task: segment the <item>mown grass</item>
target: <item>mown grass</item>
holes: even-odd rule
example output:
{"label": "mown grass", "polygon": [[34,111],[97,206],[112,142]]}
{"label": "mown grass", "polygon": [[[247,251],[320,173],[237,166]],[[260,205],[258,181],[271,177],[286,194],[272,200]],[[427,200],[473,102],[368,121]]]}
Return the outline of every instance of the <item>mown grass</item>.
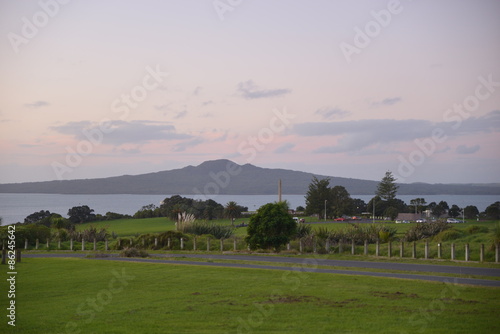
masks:
{"label": "mown grass", "polygon": [[[497,313],[500,306],[499,289],[407,280],[300,272],[191,266],[185,265],[135,263],[82,259],[42,259],[26,258],[18,266],[16,293],[16,333],[238,333],[328,333],[332,332],[367,333],[412,333],[416,332],[435,333],[497,333],[500,329],[500,320]],[[6,312],[7,298],[0,299],[0,308]],[[1,292],[6,290],[6,280],[0,280]],[[0,332],[7,332],[5,319],[0,326]],[[117,276],[125,279],[116,280]]]}

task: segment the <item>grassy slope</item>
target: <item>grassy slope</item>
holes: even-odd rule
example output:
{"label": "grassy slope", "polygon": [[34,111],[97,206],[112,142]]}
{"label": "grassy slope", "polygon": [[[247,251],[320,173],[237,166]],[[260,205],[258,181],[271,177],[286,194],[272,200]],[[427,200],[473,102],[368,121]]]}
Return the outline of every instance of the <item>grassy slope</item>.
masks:
{"label": "grassy slope", "polygon": [[[339,332],[362,333],[412,333],[416,332],[437,333],[496,333],[500,331],[500,322],[497,312],[500,307],[500,289],[449,285],[438,283],[341,275],[226,268],[206,268],[176,265],[113,262],[83,259],[27,259],[18,265],[16,306],[17,312],[16,333],[92,333],[236,333],[239,327],[241,332],[284,333],[316,333]],[[121,291],[109,292],[114,270],[133,277]],[[86,304],[87,299],[99,299],[105,304],[95,312]],[[5,312],[7,297],[1,297],[0,307]],[[0,280],[1,292],[6,290],[6,280]],[[4,320],[0,326],[1,333],[7,325]],[[83,313],[78,316],[77,311],[80,306]],[[116,290],[123,286],[115,283]],[[64,330],[73,326],[75,330]]]}

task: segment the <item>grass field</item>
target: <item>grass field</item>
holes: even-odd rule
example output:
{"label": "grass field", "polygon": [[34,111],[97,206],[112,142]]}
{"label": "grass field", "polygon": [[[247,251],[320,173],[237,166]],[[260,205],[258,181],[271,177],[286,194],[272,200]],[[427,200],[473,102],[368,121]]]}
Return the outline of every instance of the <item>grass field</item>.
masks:
{"label": "grass field", "polygon": [[[16,327],[10,332],[21,333],[328,333],[334,332],[347,333],[498,333],[500,329],[498,314],[500,307],[500,289],[406,280],[301,272],[205,267],[165,264],[131,263],[84,259],[44,259],[27,258],[17,264],[16,299]],[[7,298],[1,297],[0,308],[6,312]],[[7,322],[4,317],[0,332],[6,332]],[[6,280],[0,280],[1,291],[6,291]]]}

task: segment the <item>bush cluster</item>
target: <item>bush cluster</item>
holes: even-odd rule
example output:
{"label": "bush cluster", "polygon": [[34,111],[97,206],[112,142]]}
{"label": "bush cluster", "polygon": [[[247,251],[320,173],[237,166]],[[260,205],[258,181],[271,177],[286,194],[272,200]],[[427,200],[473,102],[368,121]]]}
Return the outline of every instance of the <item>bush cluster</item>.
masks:
{"label": "bush cluster", "polygon": [[437,222],[423,223],[418,223],[407,231],[404,237],[404,241],[410,242],[428,238],[436,235],[443,231],[448,230],[451,226],[447,222],[443,221],[435,221]]}

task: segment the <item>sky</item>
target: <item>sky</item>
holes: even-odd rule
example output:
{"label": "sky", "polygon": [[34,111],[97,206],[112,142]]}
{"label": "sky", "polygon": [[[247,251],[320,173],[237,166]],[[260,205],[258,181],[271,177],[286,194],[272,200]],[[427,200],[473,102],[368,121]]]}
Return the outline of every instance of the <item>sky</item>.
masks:
{"label": "sky", "polygon": [[141,174],[198,165],[207,160],[224,159],[270,168],[284,168],[332,176],[379,180],[390,170],[399,182],[458,183],[500,183],[500,1],[428,0],[413,1],[203,0],[129,1],[66,0],[0,1],[0,183],[77,179]]}

